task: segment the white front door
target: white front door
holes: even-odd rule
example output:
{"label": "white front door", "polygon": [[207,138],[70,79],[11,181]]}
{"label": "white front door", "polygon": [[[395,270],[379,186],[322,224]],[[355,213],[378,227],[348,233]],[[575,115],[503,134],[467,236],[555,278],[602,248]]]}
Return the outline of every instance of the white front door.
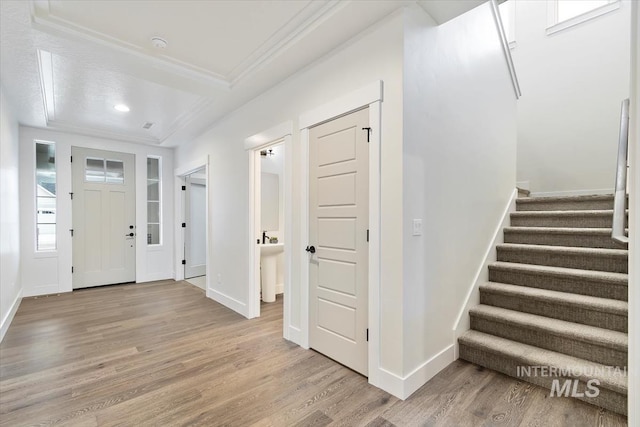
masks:
{"label": "white front door", "polygon": [[369,149],[367,140],[368,108],[350,114],[310,129],[309,148],[310,172],[309,182],[310,214],[309,223],[310,279],[310,347],[364,375],[368,373],[367,329],[368,277],[368,179]]}
{"label": "white front door", "polygon": [[185,227],[185,279],[207,275],[206,274],[206,177],[203,170],[186,177],[185,205],[186,209],[185,216],[186,220]]}
{"label": "white front door", "polygon": [[134,155],[100,150],[72,147],[72,174],[73,258],[73,289],[112,284],[134,282],[136,278],[135,273],[136,236],[135,221],[135,188]]}

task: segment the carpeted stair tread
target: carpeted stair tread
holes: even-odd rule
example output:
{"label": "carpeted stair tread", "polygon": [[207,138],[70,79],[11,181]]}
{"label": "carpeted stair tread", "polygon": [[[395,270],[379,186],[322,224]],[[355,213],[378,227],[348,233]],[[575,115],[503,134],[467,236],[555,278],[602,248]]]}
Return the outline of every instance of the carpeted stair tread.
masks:
{"label": "carpeted stair tread", "polygon": [[624,301],[596,297],[563,292],[498,283],[489,282],[480,285],[481,292],[486,292],[517,296],[527,299],[527,302],[538,301],[547,301],[551,303],[568,307],[582,307],[590,309],[594,311],[598,311],[626,316],[628,312],[628,303]]}
{"label": "carpeted stair tread", "polygon": [[518,211],[510,213],[511,226],[532,227],[568,227],[591,228],[610,228],[612,223],[613,213],[613,209],[599,209],[597,210],[556,210],[534,211]]}
{"label": "carpeted stair tread", "polygon": [[536,197],[520,198],[516,199],[516,209],[519,211],[537,211],[560,210],[582,210],[605,209],[613,209],[614,200],[613,195],[593,195],[589,196],[552,197]]}
{"label": "carpeted stair tread", "polygon": [[569,268],[519,263],[497,261],[490,264],[489,268],[496,268],[522,271],[554,276],[563,277],[569,276],[584,280],[599,281],[628,286],[628,274],[624,273]]}
{"label": "carpeted stair tread", "polygon": [[572,377],[586,381],[593,379],[598,379],[602,388],[605,388],[627,396],[627,374],[619,371],[614,374],[604,365],[571,356],[503,338],[473,330],[469,330],[459,337],[460,345],[479,348],[491,354],[502,355],[515,360],[522,366],[545,366],[568,370],[572,373],[586,373],[594,375],[579,375]]}
{"label": "carpeted stair tread", "polygon": [[511,328],[517,325],[526,329],[536,329],[552,335],[574,339],[582,342],[610,348],[619,351],[626,352],[628,347],[627,340],[627,334],[620,332],[575,323],[506,309],[481,304],[469,310],[470,315],[485,318],[504,323]]}
{"label": "carpeted stair tread", "polygon": [[504,239],[505,243],[512,243],[557,246],[584,247],[617,249],[625,247],[615,242],[611,237],[611,228],[583,228],[570,227],[514,226],[514,227],[504,227]]}
{"label": "carpeted stair tread", "polygon": [[497,282],[530,287],[560,291],[626,301],[627,300],[628,274],[620,273],[559,267],[520,263],[498,261],[489,264],[489,279],[493,282]]}

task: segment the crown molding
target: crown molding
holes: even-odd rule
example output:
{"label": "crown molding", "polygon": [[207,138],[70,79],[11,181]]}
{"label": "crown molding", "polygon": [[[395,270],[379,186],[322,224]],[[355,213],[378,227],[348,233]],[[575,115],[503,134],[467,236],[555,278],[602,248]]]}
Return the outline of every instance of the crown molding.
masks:
{"label": "crown molding", "polygon": [[54,120],[47,122],[46,127],[34,126],[38,128],[56,131],[71,133],[81,135],[101,138],[134,143],[140,144],[157,146],[161,144],[161,140],[151,137],[145,137],[133,136],[118,132],[73,125],[64,121]]}

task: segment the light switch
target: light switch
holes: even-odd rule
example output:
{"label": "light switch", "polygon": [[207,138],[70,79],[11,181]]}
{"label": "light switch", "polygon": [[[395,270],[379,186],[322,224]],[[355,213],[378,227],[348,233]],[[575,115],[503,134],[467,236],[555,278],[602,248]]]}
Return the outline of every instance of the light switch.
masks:
{"label": "light switch", "polygon": [[422,234],[422,220],[420,219],[413,219],[413,236],[421,236]]}

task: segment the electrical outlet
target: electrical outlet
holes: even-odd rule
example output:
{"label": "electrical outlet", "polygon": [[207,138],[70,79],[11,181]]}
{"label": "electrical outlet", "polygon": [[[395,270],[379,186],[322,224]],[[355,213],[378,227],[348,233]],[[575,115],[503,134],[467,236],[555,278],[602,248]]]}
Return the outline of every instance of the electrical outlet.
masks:
{"label": "electrical outlet", "polygon": [[413,236],[421,236],[422,234],[422,220],[420,219],[413,219],[413,228],[412,226],[413,231],[413,233],[412,231]]}

